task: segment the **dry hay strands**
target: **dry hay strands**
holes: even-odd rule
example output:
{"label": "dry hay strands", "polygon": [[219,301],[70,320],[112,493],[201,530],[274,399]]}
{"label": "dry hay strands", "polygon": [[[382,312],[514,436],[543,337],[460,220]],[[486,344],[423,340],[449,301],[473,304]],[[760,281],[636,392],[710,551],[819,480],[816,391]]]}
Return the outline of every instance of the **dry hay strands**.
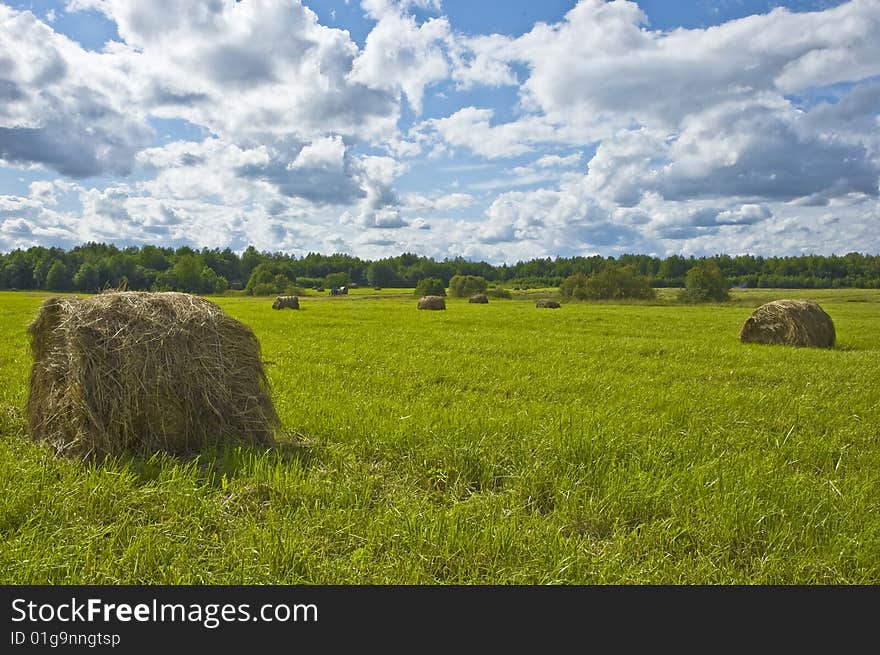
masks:
{"label": "dry hay strands", "polygon": [[85,298],[47,298],[29,329],[33,358],[27,407],[29,432],[34,439],[51,445],[57,452],[86,458],[125,453],[144,455],[162,451],[183,455],[228,442],[270,447],[280,423],[271,400],[259,342],[249,327],[226,315],[215,303],[184,293],[113,292]]}
{"label": "dry hay strands", "polygon": [[293,309],[300,309],[299,300],[297,296],[279,296],[275,298],[271,308],[278,310],[286,308]]}
{"label": "dry hay strands", "polygon": [[560,303],[556,301],[548,299],[541,299],[537,301],[535,306],[538,308],[546,308],[555,309],[561,307]]}
{"label": "dry hay strands", "polygon": [[428,295],[420,298],[418,302],[418,310],[445,310],[446,308],[445,300],[442,296]]}
{"label": "dry hay strands", "polygon": [[476,294],[469,298],[469,303],[480,304],[488,304],[489,300],[486,294]]}
{"label": "dry hay strands", "polygon": [[836,339],[835,327],[831,318],[816,302],[784,299],[770,302],[758,307],[745,323],[740,334],[740,340],[745,343],[774,344],[811,347],[833,347]]}

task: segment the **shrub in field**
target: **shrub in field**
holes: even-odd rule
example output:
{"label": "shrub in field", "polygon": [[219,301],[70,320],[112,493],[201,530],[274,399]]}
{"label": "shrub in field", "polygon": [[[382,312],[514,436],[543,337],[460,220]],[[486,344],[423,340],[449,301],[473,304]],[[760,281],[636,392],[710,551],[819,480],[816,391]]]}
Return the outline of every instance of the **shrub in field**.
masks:
{"label": "shrub in field", "polygon": [[256,337],[248,327],[225,314],[215,303],[185,293],[109,292],[86,298],[47,298],[29,329],[33,359],[27,408],[30,436],[53,447],[59,453],[85,457],[131,453],[145,456],[159,451],[186,453],[229,442],[271,446],[279,420],[272,403]]}
{"label": "shrub in field", "polygon": [[325,276],[323,283],[326,288],[340,288],[345,286],[349,286],[350,280],[349,274],[345,272],[334,272],[336,273],[331,273]]}
{"label": "shrub in field", "polygon": [[579,299],[587,299],[587,286],[589,278],[583,273],[577,272],[565,278],[560,286],[561,293],[564,298]]}
{"label": "shrub in field", "polygon": [[693,303],[704,302],[723,302],[729,300],[729,293],[731,286],[716,262],[712,260],[702,260],[687,272],[685,279],[685,288],[679,292],[678,297],[681,302]]}
{"label": "shrub in field", "polygon": [[560,290],[564,298],[583,300],[606,299],[651,299],[656,297],[656,292],[652,286],[650,278],[638,274],[632,266],[610,266],[588,277],[582,273],[576,273],[565,278],[560,286]]}
{"label": "shrub in field", "polygon": [[[218,275],[215,271],[206,265],[203,258],[198,255],[181,255],[177,260],[174,266],[156,276],[154,284],[156,288],[163,290],[203,294],[220,294],[228,289],[228,282],[226,278]],[[102,287],[107,287],[111,285],[117,288],[126,288],[128,284],[128,277],[124,275],[110,275]]]}
{"label": "shrub in field", "polygon": [[487,296],[492,298],[507,299],[511,299],[512,295],[511,290],[500,285],[488,288],[486,291]]}
{"label": "shrub in field", "polygon": [[251,289],[251,294],[259,296],[268,296],[279,293],[286,295],[302,295],[304,290],[294,285],[290,285],[282,286],[282,284],[279,280],[278,282],[259,284],[253,285]]}
{"label": "shrub in field", "polygon": [[486,292],[486,295],[493,298],[506,299],[511,299],[512,297],[511,291],[503,287],[498,286],[498,287],[489,288]]}
{"label": "shrub in field", "polygon": [[777,300],[765,304],[757,308],[743,326],[740,336],[741,342],[816,347],[834,347],[836,334],[832,318],[814,301],[786,300]]}
{"label": "shrub in field", "polygon": [[439,278],[427,277],[419,281],[415,289],[415,295],[420,296],[446,296],[446,290],[442,281]]}
{"label": "shrub in field", "polygon": [[324,284],[324,278],[298,276],[296,279],[297,286],[304,288],[309,288],[317,290],[323,290]]}
{"label": "shrub in field", "polygon": [[295,295],[296,276],[289,264],[281,262],[265,262],[258,265],[251,274],[245,288],[245,293],[249,295]]}
{"label": "shrub in field", "polygon": [[453,297],[469,297],[476,294],[485,292],[487,288],[488,283],[483,277],[470,275],[454,275],[450,280],[449,285],[450,295]]}

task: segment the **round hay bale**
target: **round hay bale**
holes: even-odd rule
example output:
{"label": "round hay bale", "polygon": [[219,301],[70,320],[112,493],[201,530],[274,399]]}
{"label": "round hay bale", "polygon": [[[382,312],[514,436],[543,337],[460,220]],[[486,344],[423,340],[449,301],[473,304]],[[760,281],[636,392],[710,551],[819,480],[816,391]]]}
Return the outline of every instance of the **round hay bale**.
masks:
{"label": "round hay bale", "polygon": [[553,300],[547,299],[541,299],[536,302],[536,308],[549,308],[553,309],[561,307],[560,303]]}
{"label": "round hay bale", "polygon": [[489,300],[486,294],[476,294],[469,298],[469,303],[482,304],[488,304]]}
{"label": "round hay bale", "polygon": [[428,295],[420,298],[418,302],[418,309],[433,310],[446,310],[445,300],[442,296]]}
{"label": "round hay bale", "polygon": [[250,328],[224,313],[215,303],[185,293],[112,292],[85,298],[47,298],[29,329],[33,359],[27,408],[30,437],[50,445],[59,453],[87,457],[128,453],[146,455],[159,451],[182,454],[229,442],[270,446],[280,422],[271,400],[259,343]]}
{"label": "round hay bale", "polygon": [[300,309],[299,301],[297,296],[277,296],[273,303],[272,308],[277,310],[286,308],[295,309]]}
{"label": "round hay bale", "polygon": [[740,334],[740,341],[746,343],[774,344],[812,347],[833,347],[836,339],[835,327],[830,317],[816,302],[797,300],[783,299],[770,302],[758,307],[745,323]]}

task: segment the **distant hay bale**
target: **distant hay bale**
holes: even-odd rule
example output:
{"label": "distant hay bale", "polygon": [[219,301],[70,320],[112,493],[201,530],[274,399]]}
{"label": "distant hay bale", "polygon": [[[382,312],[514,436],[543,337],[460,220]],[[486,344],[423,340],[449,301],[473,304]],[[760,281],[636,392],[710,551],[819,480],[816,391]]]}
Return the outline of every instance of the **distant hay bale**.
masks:
{"label": "distant hay bale", "polygon": [[420,298],[418,302],[418,309],[435,310],[446,310],[445,300],[442,296],[428,295]]}
{"label": "distant hay bale", "polygon": [[182,454],[229,442],[264,446],[271,445],[280,422],[273,406],[261,358],[260,345],[252,331],[211,302],[185,293],[111,292],[87,298],[47,298],[29,329],[33,357],[27,411],[30,436],[64,454],[86,457],[128,453],[145,455],[160,451]]}
{"label": "distant hay bale", "polygon": [[277,296],[273,303],[272,308],[277,310],[287,308],[300,310],[299,300],[297,296]]}
{"label": "distant hay bale", "polygon": [[835,327],[830,317],[816,302],[784,299],[773,301],[758,307],[745,323],[741,331],[740,340],[746,343],[775,344],[812,347],[833,347],[836,339]]}
{"label": "distant hay bale", "polygon": [[488,304],[489,300],[486,294],[479,293],[481,294],[476,294],[469,298],[469,303],[482,304]]}
{"label": "distant hay bale", "polygon": [[558,302],[548,299],[541,299],[536,302],[536,308],[550,308],[552,309],[559,308],[562,306]]}

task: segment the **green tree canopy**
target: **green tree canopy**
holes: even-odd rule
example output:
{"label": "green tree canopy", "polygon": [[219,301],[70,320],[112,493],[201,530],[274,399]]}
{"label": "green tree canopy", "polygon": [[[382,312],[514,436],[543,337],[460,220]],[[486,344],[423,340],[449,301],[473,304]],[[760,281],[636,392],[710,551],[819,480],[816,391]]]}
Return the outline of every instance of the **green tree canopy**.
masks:
{"label": "green tree canopy", "polygon": [[430,277],[426,277],[418,282],[415,289],[415,295],[420,296],[432,295],[441,296],[446,296],[446,290],[442,280],[438,278]]}
{"label": "green tree canopy", "polygon": [[730,284],[715,261],[706,259],[699,262],[687,272],[685,280],[685,288],[679,294],[679,299],[684,302],[723,302],[729,300]]}
{"label": "green tree canopy", "polygon": [[602,270],[588,277],[581,273],[576,273],[566,278],[560,287],[563,297],[583,300],[588,299],[650,299],[657,296],[649,277],[638,274],[632,264],[623,266],[608,266]]}
{"label": "green tree canopy", "polygon": [[350,282],[350,275],[346,272],[335,272],[325,275],[325,286],[329,288],[347,286]]}
{"label": "green tree canopy", "polygon": [[486,279],[480,276],[468,275],[455,275],[450,280],[449,285],[450,295],[454,297],[469,297],[475,294],[485,292],[488,284]]}
{"label": "green tree canopy", "polygon": [[[328,255],[313,252],[301,257],[279,252],[261,252],[252,246],[239,253],[232,250],[146,245],[121,248],[111,244],[89,242],[66,250],[56,247],[33,246],[0,254],[0,289],[47,289],[61,285],[60,268],[51,278],[49,272],[56,262],[61,262],[71,278],[71,290],[91,292],[124,284],[131,290],[179,290],[200,293],[214,293],[225,284],[242,289],[260,263],[269,263],[283,267],[262,281],[264,292],[273,293],[295,279],[298,287],[325,288],[327,275],[337,274],[330,281],[336,286],[363,284],[385,287],[414,287],[423,278],[437,278],[454,294],[472,295],[473,288],[460,288],[460,279],[483,278],[490,286],[502,282],[511,287],[529,288],[561,285],[568,298],[593,297],[600,293],[594,289],[605,276],[612,277],[618,273],[602,273],[606,270],[630,266],[636,275],[650,279],[653,287],[685,287],[687,273],[702,261],[714,262],[731,286],[755,288],[880,288],[880,256],[853,252],[842,255],[804,255],[792,257],[747,255],[717,255],[700,259],[673,254],[666,258],[627,253],[614,257],[591,255],[537,259],[498,266],[457,257],[440,261],[411,252],[370,262],[342,252]],[[701,291],[684,297],[710,298]]]}
{"label": "green tree canopy", "polygon": [[286,262],[277,262],[267,261],[258,265],[253,270],[245,288],[245,293],[249,295],[276,295],[289,294],[293,295],[296,283],[296,277],[290,264]]}
{"label": "green tree canopy", "polygon": [[370,286],[377,287],[382,287],[391,286],[396,280],[396,270],[390,263],[382,261],[378,261],[370,264],[366,270],[367,281]]}
{"label": "green tree canopy", "polygon": [[79,268],[74,276],[73,281],[75,289],[82,292],[92,292],[96,291],[99,285],[100,277],[100,269],[96,264],[89,262],[85,262]]}
{"label": "green tree canopy", "polygon": [[46,276],[45,285],[47,289],[55,291],[65,291],[70,289],[72,285],[72,281],[68,270],[64,263],[60,260],[55,260],[49,269]]}

